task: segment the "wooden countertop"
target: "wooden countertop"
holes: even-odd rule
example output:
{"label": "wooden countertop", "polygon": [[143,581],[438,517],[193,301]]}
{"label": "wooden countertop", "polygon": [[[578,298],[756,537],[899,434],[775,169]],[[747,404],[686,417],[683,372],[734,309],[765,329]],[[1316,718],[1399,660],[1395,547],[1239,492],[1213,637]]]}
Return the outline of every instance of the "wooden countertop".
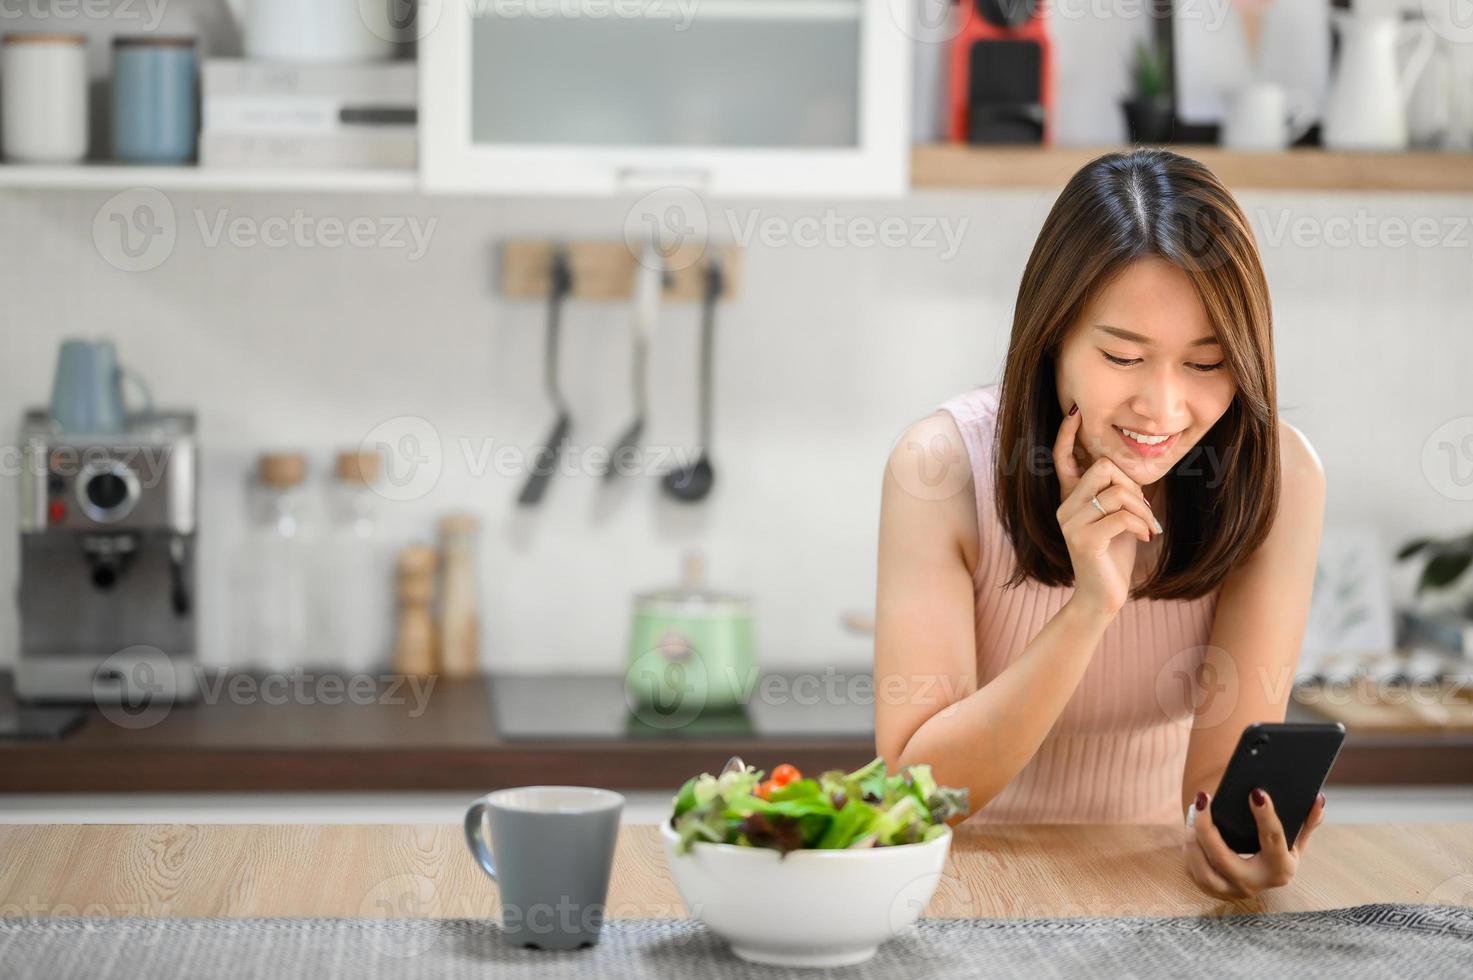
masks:
{"label": "wooden countertop", "polygon": [[[380,688],[367,703],[356,703],[343,694],[307,699],[215,696],[207,703],[181,704],[146,725],[92,707],[80,729],[57,741],[0,739],[0,792],[153,792],[465,790],[479,792],[506,786],[553,782],[671,791],[693,773],[719,768],[733,753],[766,770],[785,760],[806,771],[859,767],[876,755],[872,734],[699,735],[686,731],[605,738],[537,738],[508,740],[500,735],[486,679],[439,679],[423,700],[404,687],[392,693]],[[1468,785],[1473,782],[1473,730],[1362,730],[1348,724],[1349,734],[1328,784]],[[1321,720],[1309,707],[1291,703],[1288,720]]]}
{"label": "wooden countertop", "polygon": [[[492,917],[500,913],[497,890],[472,861],[457,825],[13,825],[0,828],[0,915]],[[1239,912],[1317,910],[1377,902],[1473,904],[1473,823],[1344,825],[1328,823],[1318,831],[1294,882],[1249,901],[1224,903],[1200,893],[1184,871],[1178,847],[1187,829],[1167,826],[959,826],[942,880],[925,914],[940,917],[1131,915],[1207,915]],[[607,901],[610,917],[678,917],[687,914],[669,873],[656,826],[622,827]]]}

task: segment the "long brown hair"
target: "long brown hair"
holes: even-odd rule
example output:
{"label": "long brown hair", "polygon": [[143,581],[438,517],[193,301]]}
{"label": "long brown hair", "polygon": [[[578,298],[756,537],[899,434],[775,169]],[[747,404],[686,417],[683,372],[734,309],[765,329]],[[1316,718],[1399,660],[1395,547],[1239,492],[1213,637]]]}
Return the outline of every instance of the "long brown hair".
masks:
{"label": "long brown hair", "polygon": [[1071,178],[1046,218],[1021,279],[1001,388],[995,435],[995,497],[998,515],[1016,550],[1017,568],[1005,586],[1013,587],[1030,577],[1046,585],[1072,585],[1073,568],[1056,514],[1062,495],[1050,452],[1062,419],[1055,382],[1055,361],[1063,339],[1098,292],[1136,260],[1157,255],[1183,270],[1191,280],[1220,341],[1238,389],[1224,417],[1165,475],[1168,504],[1161,562],[1132,597],[1194,598],[1207,594],[1267,537],[1280,494],[1276,387],[1269,294],[1252,229],[1228,189],[1201,163],[1163,149],[1141,149],[1094,158]]}

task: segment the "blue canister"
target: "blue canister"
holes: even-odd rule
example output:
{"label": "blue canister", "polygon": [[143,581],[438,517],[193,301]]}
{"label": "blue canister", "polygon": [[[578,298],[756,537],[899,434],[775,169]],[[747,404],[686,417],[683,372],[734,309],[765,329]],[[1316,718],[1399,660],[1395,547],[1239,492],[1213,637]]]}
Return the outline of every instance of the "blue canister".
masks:
{"label": "blue canister", "polygon": [[198,127],[197,64],[194,37],[121,36],[113,40],[112,115],[112,147],[115,158],[129,162],[154,163],[182,163],[194,157]]}

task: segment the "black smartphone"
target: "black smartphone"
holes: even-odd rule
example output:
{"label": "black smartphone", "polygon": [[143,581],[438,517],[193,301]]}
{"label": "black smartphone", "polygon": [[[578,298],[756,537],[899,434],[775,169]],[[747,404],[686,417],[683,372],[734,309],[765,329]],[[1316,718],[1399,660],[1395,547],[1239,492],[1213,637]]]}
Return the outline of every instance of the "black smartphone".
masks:
{"label": "black smartphone", "polygon": [[1285,832],[1288,846],[1292,847],[1341,748],[1345,735],[1344,725],[1338,723],[1253,723],[1244,729],[1210,805],[1212,820],[1227,845],[1237,854],[1257,854],[1261,848],[1250,802],[1250,792],[1257,786],[1268,794]]}

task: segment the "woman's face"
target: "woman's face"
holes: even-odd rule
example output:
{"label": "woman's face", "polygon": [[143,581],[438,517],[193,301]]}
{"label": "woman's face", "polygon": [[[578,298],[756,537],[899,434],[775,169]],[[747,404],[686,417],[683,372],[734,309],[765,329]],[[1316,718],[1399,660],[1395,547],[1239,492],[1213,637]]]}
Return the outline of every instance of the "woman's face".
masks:
{"label": "woman's face", "polygon": [[[1203,437],[1229,408],[1237,388],[1205,310],[1186,273],[1164,259],[1153,257],[1135,261],[1102,291],[1066,336],[1056,363],[1056,386],[1064,413],[1076,402],[1083,416],[1077,444],[1088,455],[1086,466],[1103,456],[1109,458],[1143,488],[1157,482]],[[1142,436],[1168,438],[1153,445],[1141,443],[1123,430]]]}

